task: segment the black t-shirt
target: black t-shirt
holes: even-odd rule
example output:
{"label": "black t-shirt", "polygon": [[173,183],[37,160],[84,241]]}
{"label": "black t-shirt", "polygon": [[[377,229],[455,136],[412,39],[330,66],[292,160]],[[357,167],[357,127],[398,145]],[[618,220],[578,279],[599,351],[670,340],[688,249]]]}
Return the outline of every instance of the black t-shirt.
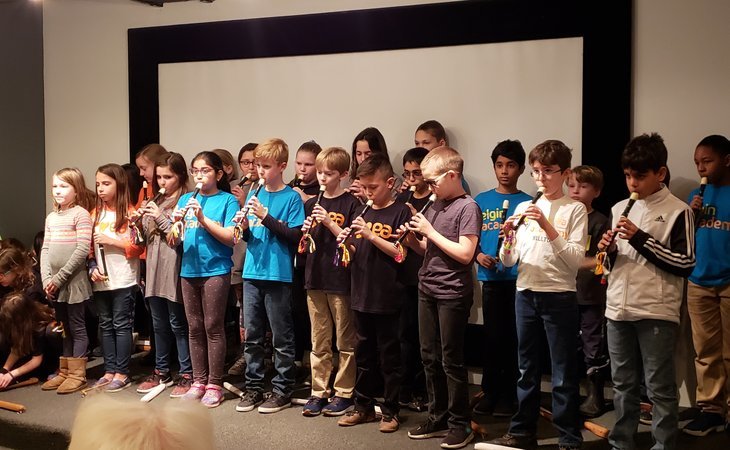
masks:
{"label": "black t-shirt", "polygon": [[[380,314],[391,314],[399,312],[402,302],[402,265],[367,240],[360,238],[354,239],[356,251],[352,258],[351,271],[351,308],[360,312]],[[397,228],[411,218],[411,211],[404,203],[395,202],[388,207],[381,209],[371,209],[365,214],[364,218],[371,230],[382,238],[394,243]],[[363,209],[358,207],[358,214]]]}
{"label": "black t-shirt", "polygon": [[[306,256],[305,283],[305,289],[320,290],[330,293],[349,294],[351,281],[349,268],[339,266],[334,264],[337,245],[336,236],[326,227],[318,223],[309,231],[316,245],[315,252]],[[349,226],[351,222],[362,209],[359,200],[350,193],[346,192],[336,197],[332,198],[321,197],[320,204],[328,213],[331,219],[342,228]],[[316,197],[305,202],[305,215],[310,216],[316,202]],[[304,255],[298,254],[298,258]]]}
{"label": "black t-shirt", "polygon": [[[584,305],[598,305],[606,303],[606,293],[607,285],[601,283],[602,275],[594,275],[594,269],[587,268],[587,269],[582,268],[578,270],[576,282],[576,287],[578,303]],[[598,251],[597,245],[610,225],[608,218],[603,214],[595,210],[588,214],[588,242],[586,248],[586,256],[593,257]]]}
{"label": "black t-shirt", "polygon": [[[406,286],[418,286],[418,272],[422,265],[424,257],[408,247],[407,257],[403,264],[403,281]],[[425,197],[419,198],[413,197],[410,202],[418,213],[428,201],[430,195],[426,195]],[[396,202],[405,203],[409,196],[410,192],[403,192],[396,197]],[[421,238],[420,234],[418,237]]]}
{"label": "black t-shirt", "polygon": [[298,187],[307,195],[315,195],[315,196],[319,193],[320,189],[320,185],[316,179],[315,180],[312,184],[306,185],[302,184]]}

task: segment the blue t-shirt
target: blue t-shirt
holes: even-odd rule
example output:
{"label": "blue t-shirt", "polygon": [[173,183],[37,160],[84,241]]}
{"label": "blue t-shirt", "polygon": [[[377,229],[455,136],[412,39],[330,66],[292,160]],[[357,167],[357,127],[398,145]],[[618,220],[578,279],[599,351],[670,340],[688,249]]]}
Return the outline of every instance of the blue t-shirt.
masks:
{"label": "blue t-shirt", "polygon": [[[482,213],[482,223],[480,245],[480,252],[497,258],[498,254],[498,239],[501,223],[513,214],[518,204],[533,199],[529,195],[521,191],[511,194],[502,194],[494,189],[480,193],[475,199]],[[501,281],[517,279],[517,265],[510,267],[503,267],[500,263],[498,266],[499,270],[485,268],[477,263],[479,281]],[[509,200],[509,209],[503,213],[502,208],[504,200]]]}
{"label": "blue t-shirt", "polygon": [[[273,233],[253,214],[249,213],[248,218],[250,232],[248,236],[243,272],[243,280],[262,280],[288,282],[292,282],[293,262],[293,246]],[[303,203],[299,195],[290,186],[285,186],[282,190],[275,192],[269,192],[264,189],[259,190],[258,201],[265,207],[268,213],[272,218],[284,223],[289,228],[301,227],[304,220],[304,212]],[[253,196],[255,189],[249,193],[247,201]]]}
{"label": "blue t-shirt", "polygon": [[[707,184],[703,198],[703,206],[696,229],[695,248],[696,264],[689,280],[698,285],[705,286],[722,286],[730,283],[730,230],[730,186],[718,186]],[[696,189],[689,194],[688,204],[700,190]]]}
{"label": "blue t-shirt", "polygon": [[[180,276],[189,278],[196,277],[208,277],[230,273],[232,265],[232,248],[220,242],[206,230],[199,226],[199,222],[193,214],[189,213],[184,220],[184,229],[183,252]],[[230,227],[234,226],[233,219],[239,208],[236,198],[232,195],[223,191],[219,191],[211,196],[200,194],[197,198],[202,208],[203,214],[209,219],[224,227]],[[186,193],[181,196],[177,204],[179,208],[184,207],[193,193]]]}

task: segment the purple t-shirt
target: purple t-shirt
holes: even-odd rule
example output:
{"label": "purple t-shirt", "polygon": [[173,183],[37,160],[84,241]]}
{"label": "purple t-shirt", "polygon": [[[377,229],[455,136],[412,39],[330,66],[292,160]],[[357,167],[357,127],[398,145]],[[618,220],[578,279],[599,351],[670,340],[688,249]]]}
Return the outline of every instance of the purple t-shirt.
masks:
{"label": "purple t-shirt", "polygon": [[[427,245],[423,264],[419,272],[419,289],[428,295],[438,299],[455,299],[470,296],[473,292],[473,284],[472,265],[475,259],[479,246],[477,245],[471,260],[468,264],[462,264],[454,260],[438,247],[429,241]],[[425,213],[425,217],[433,226],[435,230],[451,241],[458,242],[460,236],[480,236],[482,220],[480,208],[470,196],[465,194],[450,200],[438,200]]]}

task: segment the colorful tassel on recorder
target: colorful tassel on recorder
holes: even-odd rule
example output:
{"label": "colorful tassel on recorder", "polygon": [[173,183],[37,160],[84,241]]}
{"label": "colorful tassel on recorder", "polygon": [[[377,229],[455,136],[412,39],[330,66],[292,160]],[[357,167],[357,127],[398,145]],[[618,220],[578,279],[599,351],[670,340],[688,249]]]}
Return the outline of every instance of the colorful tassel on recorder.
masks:
{"label": "colorful tassel on recorder", "polygon": [[335,262],[334,260],[335,265],[343,267],[348,267],[351,260],[350,252],[345,243],[338,244],[335,255]]}
{"label": "colorful tassel on recorder", "polygon": [[299,241],[297,250],[300,255],[306,252],[310,253],[314,253],[316,250],[316,246],[315,242],[309,233],[304,233]]}
{"label": "colorful tassel on recorder", "polygon": [[401,243],[397,242],[395,245],[396,249],[398,253],[395,255],[394,260],[399,263],[401,263],[405,260],[407,255],[407,251],[406,249]]}

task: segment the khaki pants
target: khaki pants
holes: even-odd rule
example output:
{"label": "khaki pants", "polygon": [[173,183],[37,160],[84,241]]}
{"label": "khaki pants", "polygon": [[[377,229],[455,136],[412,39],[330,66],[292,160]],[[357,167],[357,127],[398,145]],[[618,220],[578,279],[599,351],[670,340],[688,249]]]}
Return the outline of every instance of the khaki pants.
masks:
{"label": "khaki pants", "polygon": [[690,316],[694,348],[696,353],[695,366],[697,377],[697,405],[704,412],[722,414],[728,411],[728,383],[730,372],[730,285],[711,287],[705,287],[694,284],[690,281],[688,285],[688,311]]}
{"label": "khaki pants", "polygon": [[336,294],[332,294],[317,290],[309,290],[307,301],[311,324],[311,331],[312,349],[310,359],[312,371],[312,396],[323,397],[329,396],[329,381],[333,366],[332,337],[333,324],[336,335],[336,342],[339,355],[339,366],[335,379],[333,387],[335,395],[344,398],[351,398],[353,395],[356,376],[356,361],[354,356],[356,340],[356,334],[352,318],[349,296]]}

